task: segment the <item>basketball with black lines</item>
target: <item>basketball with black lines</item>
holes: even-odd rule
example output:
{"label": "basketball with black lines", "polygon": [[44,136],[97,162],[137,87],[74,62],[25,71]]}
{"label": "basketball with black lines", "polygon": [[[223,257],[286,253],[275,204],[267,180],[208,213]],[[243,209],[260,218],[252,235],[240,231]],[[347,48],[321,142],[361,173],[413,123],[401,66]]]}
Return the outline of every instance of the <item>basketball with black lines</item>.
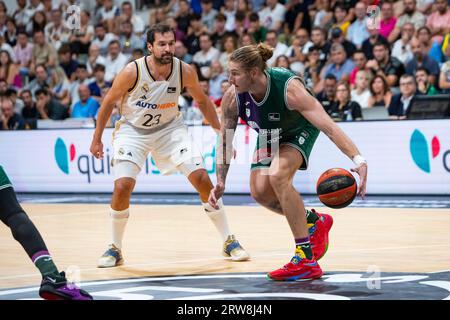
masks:
{"label": "basketball with black lines", "polygon": [[317,182],[316,189],[319,200],[328,207],[337,209],[346,207],[351,204],[356,196],[357,190],[357,184],[355,179],[349,171],[341,168],[333,168],[322,173]]}

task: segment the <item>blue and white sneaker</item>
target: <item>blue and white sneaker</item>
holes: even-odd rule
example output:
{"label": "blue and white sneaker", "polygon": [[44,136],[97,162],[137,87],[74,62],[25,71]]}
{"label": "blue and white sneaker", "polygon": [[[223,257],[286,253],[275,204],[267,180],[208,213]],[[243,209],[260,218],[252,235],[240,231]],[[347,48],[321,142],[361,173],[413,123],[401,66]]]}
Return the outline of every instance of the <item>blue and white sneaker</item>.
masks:
{"label": "blue and white sneaker", "polygon": [[236,261],[245,261],[250,259],[250,256],[240,244],[236,239],[234,235],[229,235],[223,246],[223,255],[227,257],[231,257],[231,260]]}
{"label": "blue and white sneaker", "polygon": [[111,244],[105,253],[99,258],[97,267],[102,268],[106,268],[115,267],[123,264],[124,260],[120,249],[115,246],[114,244]]}

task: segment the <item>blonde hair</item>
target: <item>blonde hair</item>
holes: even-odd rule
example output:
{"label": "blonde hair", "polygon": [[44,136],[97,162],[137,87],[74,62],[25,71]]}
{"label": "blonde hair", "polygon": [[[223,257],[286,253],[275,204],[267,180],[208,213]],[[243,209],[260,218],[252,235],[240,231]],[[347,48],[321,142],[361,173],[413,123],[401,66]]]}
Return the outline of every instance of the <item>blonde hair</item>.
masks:
{"label": "blonde hair", "polygon": [[242,68],[248,70],[257,67],[263,73],[267,67],[267,62],[273,55],[273,48],[268,45],[263,43],[259,43],[258,45],[251,45],[242,47],[236,50],[232,53],[230,57],[230,61],[240,63]]}

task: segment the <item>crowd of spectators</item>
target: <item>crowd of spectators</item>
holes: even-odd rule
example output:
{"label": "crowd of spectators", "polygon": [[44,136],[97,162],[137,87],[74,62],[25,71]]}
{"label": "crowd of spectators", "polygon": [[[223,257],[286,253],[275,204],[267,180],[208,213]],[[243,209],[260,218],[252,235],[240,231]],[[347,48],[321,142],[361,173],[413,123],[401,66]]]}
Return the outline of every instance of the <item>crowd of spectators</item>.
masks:
{"label": "crowd of spectators", "polygon": [[[418,95],[450,94],[450,19],[449,0],[364,0],[182,0],[150,1],[150,9],[136,11],[134,2],[107,0],[86,1],[82,0],[17,0],[17,8],[12,13],[0,0],[0,129],[16,129],[35,128],[38,119],[95,118],[103,98],[110,88],[115,77],[128,62],[148,54],[146,46],[146,30],[153,24],[166,21],[176,32],[175,56],[194,67],[197,71],[203,89],[220,111],[221,98],[228,87],[227,59],[237,47],[264,42],[274,47],[274,54],[267,66],[287,68],[302,76],[334,121],[355,121],[363,119],[365,109],[384,108],[392,119],[404,119],[408,114],[411,102]],[[179,105],[187,121],[205,121],[192,98],[185,93],[180,98]],[[77,28],[70,24],[74,17],[69,9],[74,5],[80,9]],[[116,107],[108,125],[113,126],[120,115]]]}

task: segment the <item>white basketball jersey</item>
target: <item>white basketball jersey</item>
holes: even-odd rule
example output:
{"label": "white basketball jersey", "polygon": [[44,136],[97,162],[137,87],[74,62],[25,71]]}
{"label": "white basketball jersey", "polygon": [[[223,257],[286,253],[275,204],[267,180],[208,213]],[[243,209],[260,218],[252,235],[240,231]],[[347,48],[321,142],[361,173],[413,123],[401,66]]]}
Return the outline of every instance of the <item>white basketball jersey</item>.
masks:
{"label": "white basketball jersey", "polygon": [[145,57],[133,61],[137,64],[137,80],[134,86],[130,91],[128,95],[121,103],[120,112],[122,116],[121,122],[127,122],[135,127],[143,129],[153,129],[169,122],[179,115],[178,102],[182,87],[181,78],[181,64],[180,60],[174,57],[173,59],[171,72],[165,81],[156,81],[151,74],[150,70]]}

